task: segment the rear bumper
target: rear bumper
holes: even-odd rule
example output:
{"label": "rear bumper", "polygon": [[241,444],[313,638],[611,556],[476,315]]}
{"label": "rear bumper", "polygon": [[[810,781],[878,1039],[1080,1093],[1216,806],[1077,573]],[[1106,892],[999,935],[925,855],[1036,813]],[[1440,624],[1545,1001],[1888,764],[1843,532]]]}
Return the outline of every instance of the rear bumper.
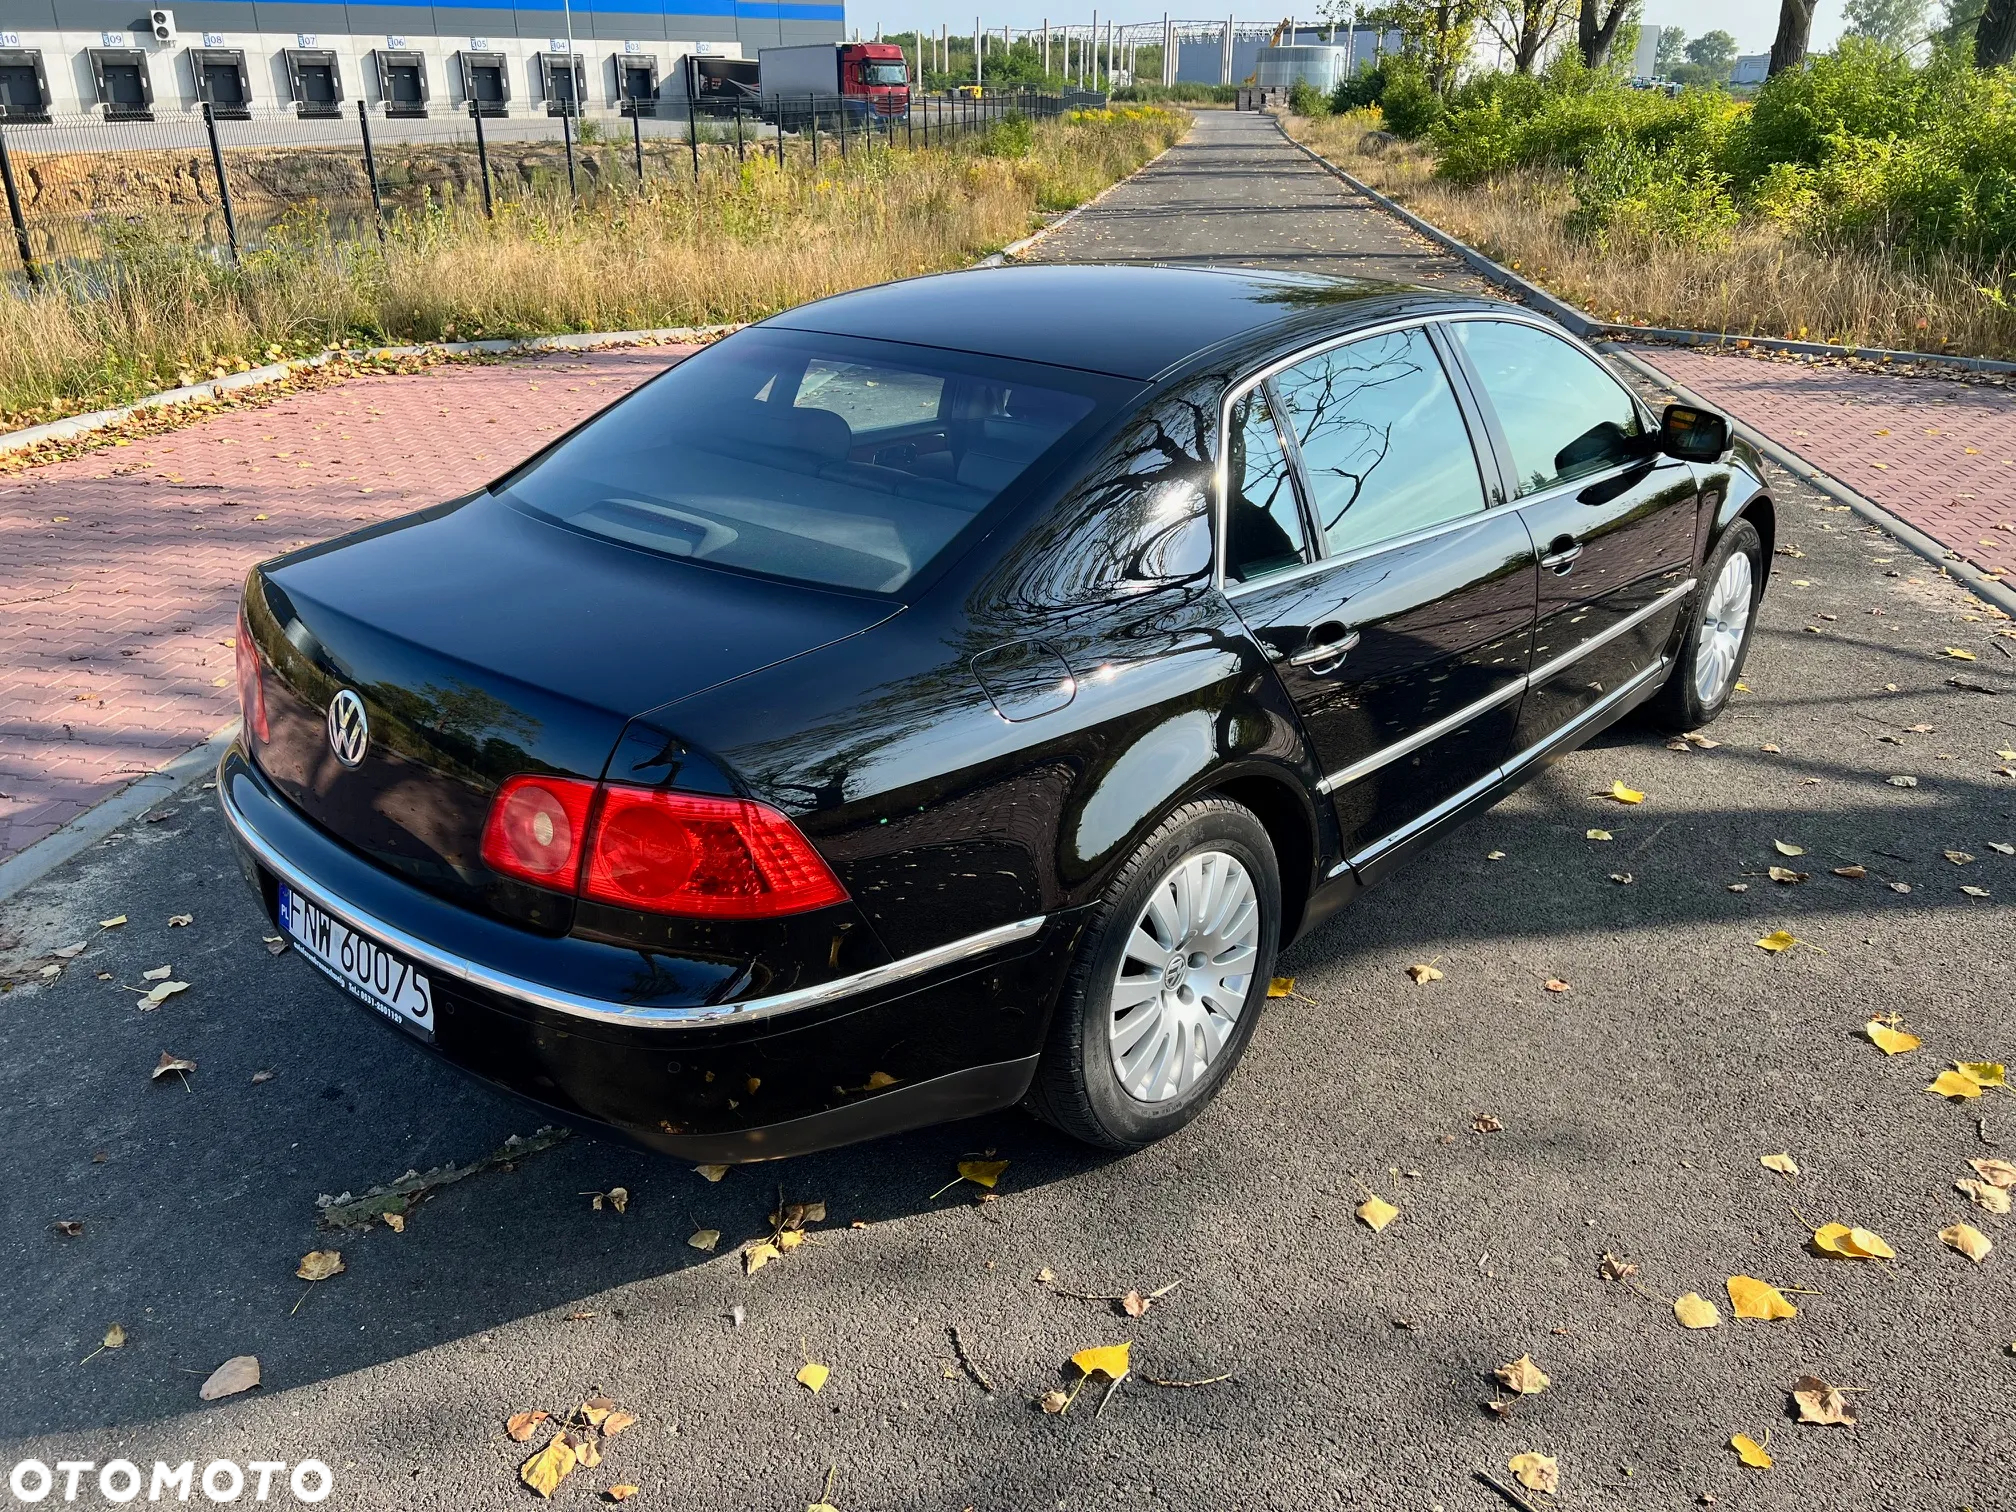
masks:
{"label": "rear bumper", "polygon": [[[1020,921],[815,988],[718,1004],[637,995],[697,974],[693,962],[582,940],[545,938],[461,908],[424,892],[350,851],[285,803],[236,745],[219,765],[217,792],[245,869],[272,920],[282,881],[351,926],[401,954],[427,973],[435,990],[435,1052],[467,1071],[570,1117],[601,1123],[676,1156],[712,1163],[757,1160],[811,1151],[1010,1106],[1024,1095],[1080,926],[1076,914]],[[607,991],[612,982],[633,984],[628,1002]]]}

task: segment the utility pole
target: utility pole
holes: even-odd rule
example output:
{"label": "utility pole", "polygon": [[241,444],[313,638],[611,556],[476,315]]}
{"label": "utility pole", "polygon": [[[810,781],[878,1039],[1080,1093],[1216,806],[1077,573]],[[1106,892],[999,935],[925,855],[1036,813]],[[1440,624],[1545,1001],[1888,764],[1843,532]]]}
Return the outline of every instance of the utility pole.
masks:
{"label": "utility pole", "polygon": [[1092,12],[1092,20],[1088,38],[1088,70],[1087,87],[1096,90],[1098,86],[1098,16],[1096,9]]}
{"label": "utility pole", "polygon": [[1051,57],[1049,24],[1046,15],[1042,22],[1042,73],[1047,77],[1050,71],[1050,57]]}
{"label": "utility pole", "polygon": [[975,87],[983,87],[983,51],[985,34],[982,29],[980,19],[976,16],[973,36],[975,57]]}

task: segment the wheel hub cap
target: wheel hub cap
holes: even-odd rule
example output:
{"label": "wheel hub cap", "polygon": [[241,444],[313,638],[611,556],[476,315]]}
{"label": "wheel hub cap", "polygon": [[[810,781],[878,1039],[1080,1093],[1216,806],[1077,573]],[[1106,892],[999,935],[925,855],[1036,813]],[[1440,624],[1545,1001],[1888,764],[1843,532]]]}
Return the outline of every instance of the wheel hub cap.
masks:
{"label": "wheel hub cap", "polygon": [[1712,704],[1722,696],[1735,674],[1752,612],[1753,571],[1749,554],[1740,551],[1732,554],[1722,566],[1704,606],[1694,671],[1697,695],[1702,705]]}
{"label": "wheel hub cap", "polygon": [[1251,877],[1236,857],[1208,849],[1181,859],[1158,883],[1132,926],[1111,994],[1110,1048],[1117,1079],[1130,1097],[1157,1103],[1177,1096],[1197,1083],[1228,1042],[1244,1005],[1260,950],[1261,910]]}

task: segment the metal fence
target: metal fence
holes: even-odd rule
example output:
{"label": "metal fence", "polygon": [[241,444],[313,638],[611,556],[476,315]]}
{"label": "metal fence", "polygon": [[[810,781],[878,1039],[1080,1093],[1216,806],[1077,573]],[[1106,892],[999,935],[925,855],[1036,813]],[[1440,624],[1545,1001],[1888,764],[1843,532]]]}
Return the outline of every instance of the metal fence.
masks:
{"label": "metal fence", "polygon": [[1105,104],[1102,94],[971,91],[913,96],[900,114],[880,114],[858,98],[820,95],[626,101],[620,112],[506,115],[472,103],[440,117],[386,116],[365,103],[316,115],[288,106],[141,116],[92,114],[0,123],[0,179],[12,235],[0,240],[0,277],[35,285],[57,270],[165,244],[196,245],[234,260],[280,236],[313,233],[341,238],[384,237],[388,218],[453,195],[480,199],[484,213],[535,190],[580,197],[640,187],[673,174],[701,175],[703,157],[773,157],[779,166],[817,170],[822,162],[858,153],[946,148],[1015,116],[1044,118]]}

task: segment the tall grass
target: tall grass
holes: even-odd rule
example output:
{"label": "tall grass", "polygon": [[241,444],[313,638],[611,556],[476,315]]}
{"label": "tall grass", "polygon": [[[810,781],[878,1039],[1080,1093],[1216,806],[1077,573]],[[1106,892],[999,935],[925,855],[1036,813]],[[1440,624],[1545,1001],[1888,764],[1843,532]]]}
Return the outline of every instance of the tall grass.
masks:
{"label": "tall grass", "polygon": [[665,176],[636,189],[603,191],[578,206],[550,184],[525,191],[486,220],[478,196],[449,191],[392,217],[384,243],[337,238],[313,204],[291,214],[234,268],[167,225],[132,227],[106,259],[62,271],[40,290],[0,293],[0,426],[20,425],[118,401],[152,389],[349,342],[411,342],[744,321],[847,288],[961,265],[1031,230],[1041,213],[1074,207],[1170,145],[1188,124],[1177,112],[1136,108],[1075,114],[1061,121],[1001,123],[989,135],[930,150],[896,148],[787,164],[703,147],[701,176]]}
{"label": "tall grass", "polygon": [[2016,357],[2016,301],[2010,298],[2005,269],[1951,252],[1902,250],[1864,239],[1797,234],[1764,217],[1746,217],[1712,237],[1687,239],[1618,231],[1596,238],[1577,230],[1578,182],[1568,170],[1530,167],[1501,170],[1468,185],[1435,176],[1436,156],[1425,146],[1368,134],[1383,124],[1377,110],[1288,122],[1291,132],[1333,162],[1435,225],[1597,317],[1619,323],[1998,357]]}

